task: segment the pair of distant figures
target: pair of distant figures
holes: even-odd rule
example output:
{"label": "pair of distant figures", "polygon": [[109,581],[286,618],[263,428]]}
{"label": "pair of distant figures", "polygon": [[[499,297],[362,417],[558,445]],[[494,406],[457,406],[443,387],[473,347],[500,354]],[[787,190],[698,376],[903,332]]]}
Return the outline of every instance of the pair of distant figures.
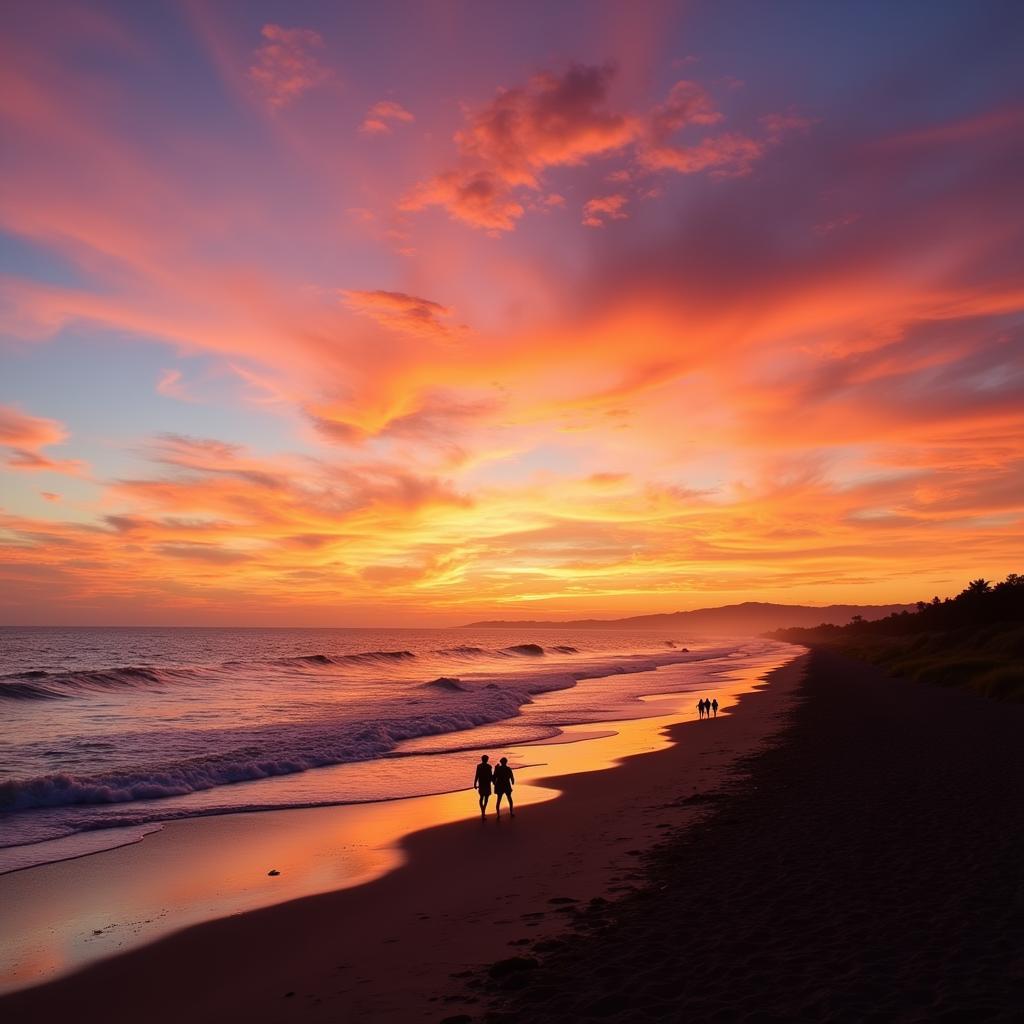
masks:
{"label": "pair of distant figures", "polygon": [[702,698],[698,702],[697,706],[699,713],[699,717],[702,719],[706,717],[709,718],[713,716],[717,718],[717,713],[719,706],[717,699],[710,700]]}
{"label": "pair of distant figures", "polygon": [[506,757],[502,757],[498,765],[492,766],[488,755],[483,755],[480,762],[477,766],[474,781],[474,788],[478,791],[481,816],[485,815],[487,806],[493,789],[496,795],[496,815],[500,817],[501,798],[507,798],[510,816],[514,816],[512,789],[515,781],[513,772]]}

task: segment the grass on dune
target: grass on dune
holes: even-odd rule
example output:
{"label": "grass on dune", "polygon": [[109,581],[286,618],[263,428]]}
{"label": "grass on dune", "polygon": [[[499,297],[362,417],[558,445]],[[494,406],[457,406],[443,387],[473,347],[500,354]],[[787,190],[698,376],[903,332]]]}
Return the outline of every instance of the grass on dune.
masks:
{"label": "grass on dune", "polygon": [[983,579],[974,580],[957,597],[918,603],[917,612],[901,611],[881,619],[866,621],[857,616],[845,626],[824,623],[816,627],[783,629],[769,635],[789,642],[828,646],[879,665],[892,673],[935,685],[967,687],[991,698],[1024,702],[1024,576],[1012,574],[995,586]]}
{"label": "grass on dune", "polygon": [[1005,700],[1024,701],[1024,627],[1017,625],[991,626],[993,627],[964,628],[950,632],[928,633],[898,637],[868,636],[835,638],[830,644],[851,655],[880,665],[894,674],[940,686],[965,686],[986,696]]}

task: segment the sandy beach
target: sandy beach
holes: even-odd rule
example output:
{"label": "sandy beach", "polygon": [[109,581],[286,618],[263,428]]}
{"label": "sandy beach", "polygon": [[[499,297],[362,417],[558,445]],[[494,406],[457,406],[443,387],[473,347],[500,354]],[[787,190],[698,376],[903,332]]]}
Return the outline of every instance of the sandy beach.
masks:
{"label": "sandy beach", "polygon": [[1019,794],[1024,768],[1018,742],[1024,709],[890,678],[862,664],[814,650],[771,674],[768,685],[743,697],[734,713],[709,723],[690,721],[669,728],[676,744],[626,758],[619,767],[561,777],[558,798],[526,805],[514,821],[462,820],[418,832],[403,843],[401,866],[369,883],[197,925],[45,985],[0,999],[6,1020],[151,1020],[359,1021],[754,1020],[1009,1020],[1021,994],[1019,870],[1024,830]]}
{"label": "sandy beach", "polygon": [[[381,849],[373,864],[357,864],[366,877],[394,870],[358,886],[247,912],[243,890],[233,916],[205,922],[100,962],[67,977],[7,996],[0,1003],[8,1020],[53,1019],[66,1011],[95,1020],[134,1020],[142,1006],[153,1020],[219,1020],[241,1016],[251,1020],[434,1020],[475,1005],[476,996],[451,977],[503,958],[560,932],[575,909],[594,897],[612,899],[636,885],[639,857],[670,831],[686,827],[708,813],[704,799],[729,777],[736,760],[754,751],[778,728],[804,669],[801,657],[771,675],[771,683],[749,693],[753,680],[739,672],[736,691],[747,690],[736,708],[711,722],[696,722],[693,709],[615,726],[616,737],[536,748],[559,777],[548,784],[540,767],[521,791],[517,818],[481,822],[465,812],[472,792],[411,800],[415,833],[396,850]],[[301,853],[278,864],[284,878],[309,872],[302,855],[319,829],[319,844],[331,843],[330,816],[352,808],[326,808],[181,822],[135,846],[3,877],[0,887],[18,885],[20,905],[72,906],[77,894],[101,886],[103,876],[135,877],[134,889],[157,888],[156,903],[191,899],[190,886],[228,889],[237,874],[247,872],[265,892],[267,860],[292,842]],[[135,898],[127,881],[112,890],[112,899]],[[171,976],[187,979],[187,985],[165,986]]]}
{"label": "sandy beach", "polygon": [[705,827],[672,837],[648,858],[642,887],[612,905],[595,905],[579,916],[561,944],[541,955],[535,969],[475,979],[490,996],[488,1021],[537,1022],[598,1019],[616,1021],[1016,1021],[1024,1001],[1024,903],[1021,898],[1021,865],[1024,861],[1024,749],[1021,745],[1024,707],[987,700],[975,694],[893,679],[862,663],[815,649],[792,724],[777,746],[751,760],[748,780],[730,789]]}

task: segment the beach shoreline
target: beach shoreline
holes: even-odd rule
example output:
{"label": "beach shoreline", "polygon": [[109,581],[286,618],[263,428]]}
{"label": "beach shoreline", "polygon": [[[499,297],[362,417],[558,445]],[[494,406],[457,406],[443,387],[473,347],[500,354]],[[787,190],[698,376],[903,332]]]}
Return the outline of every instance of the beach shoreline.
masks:
{"label": "beach shoreline", "polygon": [[[560,928],[569,906],[628,887],[638,850],[656,842],[663,829],[690,823],[704,811],[698,803],[669,808],[649,803],[659,793],[678,793],[678,775],[690,773],[693,795],[703,794],[725,778],[736,759],[755,750],[773,730],[800,677],[800,657],[772,674],[772,682],[743,696],[738,712],[708,724],[691,722],[671,726],[673,744],[652,755],[633,750],[616,769],[533,780],[538,788],[562,792],[561,799],[529,805],[514,822],[466,819],[467,794],[455,794],[460,820],[419,830],[404,840],[390,871],[355,888],[306,896],[187,928],[43,985],[14,991],[0,1002],[9,1019],[35,1019],[71,1006],[101,1007],[102,993],[116,991],[126,1018],[153,978],[187,966],[191,993],[154,1008],[155,1019],[174,1019],[184,1012],[200,1020],[244,1013],[248,1020],[278,1020],[282,999],[323,1008],[325,1016],[348,1011],[364,1019],[431,1018],[443,1002],[448,974],[506,954],[511,947]],[[360,928],[338,937],[336,922],[357,920]],[[118,1008],[102,1006],[103,1020],[120,1020]],[[394,963],[402,963],[403,988],[395,989]],[[260,979],[257,985],[240,980],[253,974]],[[145,845],[124,849],[126,858]],[[297,937],[282,947],[281,935]],[[416,951],[431,950],[427,960]]]}
{"label": "beach shoreline", "polygon": [[812,646],[800,697],[778,741],[748,760],[748,773],[715,801],[715,811],[702,828],[672,834],[646,857],[640,886],[610,904],[591,904],[574,917],[557,942],[529,950],[530,970],[509,971],[500,964],[474,974],[465,984],[479,1002],[469,1019],[490,1024],[546,1024],[595,1019],[627,1024],[649,1021],[1017,1021],[1024,1001],[1024,966],[1019,939],[1024,930],[1020,867],[1024,860],[1024,746],[1024,708],[983,698],[975,693],[891,677],[870,664]]}

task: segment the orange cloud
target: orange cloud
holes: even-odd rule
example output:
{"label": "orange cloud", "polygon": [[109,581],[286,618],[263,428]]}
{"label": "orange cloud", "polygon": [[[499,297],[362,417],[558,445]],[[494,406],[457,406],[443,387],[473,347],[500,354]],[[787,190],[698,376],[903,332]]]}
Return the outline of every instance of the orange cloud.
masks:
{"label": "orange cloud", "polygon": [[516,222],[525,212],[525,207],[513,197],[513,192],[501,178],[485,169],[445,171],[427,182],[419,185],[399,202],[399,209],[406,211],[419,211],[431,206],[440,206],[446,209],[452,217],[468,225],[500,232],[512,230]]}
{"label": "orange cloud", "polygon": [[540,188],[540,173],[548,167],[580,165],[590,158],[620,149],[632,139],[637,129],[631,118],[608,110],[607,94],[614,71],[610,66],[595,67],[573,64],[561,75],[545,72],[534,76],[526,86],[501,90],[489,104],[467,117],[468,124],[454,136],[460,156],[460,165],[416,187],[401,203],[401,209],[418,210],[434,205],[445,207],[453,217],[473,226],[500,231],[510,230],[526,210],[513,194],[516,187]]}
{"label": "orange cloud", "polygon": [[76,475],[83,471],[84,464],[76,460],[53,460],[41,452],[42,448],[63,443],[68,435],[63,425],[54,420],[30,416],[13,407],[0,405],[0,446],[7,448],[6,465],[11,468],[26,470],[42,470]]}
{"label": "orange cloud", "polygon": [[[526,211],[518,190],[540,190],[544,172],[553,167],[576,166],[619,151],[629,151],[641,170],[649,171],[670,170],[687,174],[709,171],[718,176],[745,175],[769,147],[786,133],[810,123],[796,115],[769,115],[763,120],[768,136],[760,141],[734,132],[708,136],[684,145],[675,140],[678,133],[687,128],[705,129],[724,120],[705,90],[694,82],[677,81],[665,101],[643,115],[616,112],[609,107],[609,89],[615,73],[614,67],[571,64],[562,75],[546,72],[534,76],[525,86],[502,89],[488,105],[467,115],[467,125],[455,135],[459,164],[414,187],[400,202],[399,209],[412,212],[439,205],[458,221],[497,233],[511,230]],[[623,183],[631,178],[631,171],[618,168],[608,179]],[[602,221],[596,215],[583,223],[597,227]]]}
{"label": "orange cloud", "polygon": [[320,64],[315,51],[324,48],[323,36],[313,30],[302,28],[287,28],[269,23],[262,27],[261,34],[266,42],[254,52],[255,62],[248,70],[249,78],[261,92],[271,110],[279,110],[294,102],[305,93],[330,79],[332,75],[329,69]]}
{"label": "orange cloud", "polygon": [[615,70],[609,66],[597,67],[573,64],[561,75],[546,72],[536,75],[525,87],[502,90],[491,103],[470,117],[467,126],[455,136],[461,154],[491,168],[508,184],[537,187],[537,173],[547,167],[581,164],[591,157],[619,149],[632,140],[636,130],[630,118],[611,111],[607,108],[608,90]]}
{"label": "orange cloud", "polygon": [[10,406],[0,406],[0,443],[10,447],[22,447],[34,449],[62,443],[67,437],[67,430],[58,421],[30,416]]}
{"label": "orange cloud", "polygon": [[453,315],[450,309],[432,301],[403,293],[379,290],[368,291],[350,290],[343,292],[344,302],[350,308],[382,324],[410,334],[438,337],[447,337],[458,329],[445,322]]}
{"label": "orange cloud", "polygon": [[382,100],[374,104],[369,110],[360,126],[360,132],[367,134],[390,134],[393,130],[393,122],[407,123],[414,121],[414,115],[397,102],[386,100]]}

